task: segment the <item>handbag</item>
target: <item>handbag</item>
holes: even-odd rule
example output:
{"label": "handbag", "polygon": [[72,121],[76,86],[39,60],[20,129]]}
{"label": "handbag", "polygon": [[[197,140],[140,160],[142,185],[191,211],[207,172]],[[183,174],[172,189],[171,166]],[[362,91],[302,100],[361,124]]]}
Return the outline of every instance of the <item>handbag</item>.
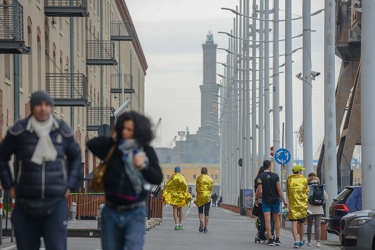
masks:
{"label": "handbag", "polygon": [[116,144],[112,146],[104,159],[93,171],[93,177],[90,183],[90,187],[92,192],[98,193],[99,192],[103,192],[104,186],[104,177],[107,167],[109,160],[111,157],[116,147]]}
{"label": "handbag", "polygon": [[257,216],[259,216],[262,212],[262,203],[258,203],[257,207],[254,203],[254,205],[252,211],[252,215]]}
{"label": "handbag", "polygon": [[17,202],[27,215],[31,217],[37,218],[41,218],[46,217],[52,214],[56,208],[58,206],[59,202],[63,200],[63,198],[47,199],[37,200],[39,199],[30,199],[20,198]]}

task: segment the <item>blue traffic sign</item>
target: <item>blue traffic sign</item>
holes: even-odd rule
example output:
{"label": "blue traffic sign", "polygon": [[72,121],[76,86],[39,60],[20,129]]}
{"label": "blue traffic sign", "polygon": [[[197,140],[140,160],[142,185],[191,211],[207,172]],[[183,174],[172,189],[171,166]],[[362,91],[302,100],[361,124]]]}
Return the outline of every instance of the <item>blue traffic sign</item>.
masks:
{"label": "blue traffic sign", "polygon": [[279,164],[286,164],[290,161],[291,157],[291,156],[290,152],[286,149],[284,148],[280,148],[275,152],[275,156],[274,157],[275,161]]}

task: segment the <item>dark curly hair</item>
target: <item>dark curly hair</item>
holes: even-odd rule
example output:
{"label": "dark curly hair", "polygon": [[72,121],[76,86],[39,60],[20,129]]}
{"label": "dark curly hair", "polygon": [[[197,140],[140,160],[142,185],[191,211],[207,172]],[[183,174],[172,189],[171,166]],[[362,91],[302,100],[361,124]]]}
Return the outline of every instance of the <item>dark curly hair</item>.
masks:
{"label": "dark curly hair", "polygon": [[135,111],[127,111],[120,115],[117,119],[116,125],[115,126],[116,138],[118,142],[124,138],[122,138],[122,134],[123,126],[125,121],[132,120],[134,123],[134,137],[140,145],[140,146],[144,146],[149,144],[153,139],[154,137],[152,129],[152,124],[150,120],[148,118],[141,114]]}

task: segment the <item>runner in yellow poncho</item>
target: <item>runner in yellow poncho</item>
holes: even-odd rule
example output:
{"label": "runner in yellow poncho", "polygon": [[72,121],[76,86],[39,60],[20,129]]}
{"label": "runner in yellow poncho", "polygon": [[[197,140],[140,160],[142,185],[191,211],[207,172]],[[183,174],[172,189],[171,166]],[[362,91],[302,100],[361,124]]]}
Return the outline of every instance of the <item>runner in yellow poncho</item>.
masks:
{"label": "runner in yellow poncho", "polygon": [[[207,225],[208,227],[209,216],[210,202],[212,189],[213,187],[213,181],[211,177],[207,175],[207,169],[208,168],[204,167],[201,170],[201,175],[197,178],[196,185],[196,189],[197,195],[195,201],[194,201],[198,208],[200,224],[199,229],[200,233],[204,231],[206,233],[208,232]],[[203,209],[204,211],[205,216],[204,225],[203,223]]]}
{"label": "runner in yellow poncho", "polygon": [[294,244],[294,248],[304,247],[304,222],[306,221],[308,205],[308,196],[309,192],[307,179],[302,175],[302,170],[306,170],[302,166],[296,165],[292,169],[293,174],[288,177],[286,181],[286,191],[289,202],[289,209],[288,218],[292,223],[292,231],[295,242]]}
{"label": "runner in yellow poncho", "polygon": [[163,205],[168,204],[173,205],[173,214],[175,222],[175,230],[183,230],[182,219],[183,215],[182,208],[187,204],[189,204],[192,198],[191,194],[188,191],[188,187],[185,180],[184,176],[180,173],[181,171],[180,167],[176,165],[175,170],[175,174],[172,175],[169,180],[165,186],[163,193]]}

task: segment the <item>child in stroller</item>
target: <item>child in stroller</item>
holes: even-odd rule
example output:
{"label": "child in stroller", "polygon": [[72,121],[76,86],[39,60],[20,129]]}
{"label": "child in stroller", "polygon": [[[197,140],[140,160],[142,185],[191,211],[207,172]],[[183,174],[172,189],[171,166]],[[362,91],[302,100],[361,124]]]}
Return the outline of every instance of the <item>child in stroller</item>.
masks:
{"label": "child in stroller", "polygon": [[[256,221],[256,227],[258,231],[255,237],[255,243],[259,242],[260,243],[261,241],[266,242],[267,240],[267,239],[265,235],[266,232],[264,219],[264,215],[265,214],[261,213],[260,214]],[[276,238],[274,231],[274,228],[273,217],[271,213],[271,225],[272,237],[275,242]]]}

